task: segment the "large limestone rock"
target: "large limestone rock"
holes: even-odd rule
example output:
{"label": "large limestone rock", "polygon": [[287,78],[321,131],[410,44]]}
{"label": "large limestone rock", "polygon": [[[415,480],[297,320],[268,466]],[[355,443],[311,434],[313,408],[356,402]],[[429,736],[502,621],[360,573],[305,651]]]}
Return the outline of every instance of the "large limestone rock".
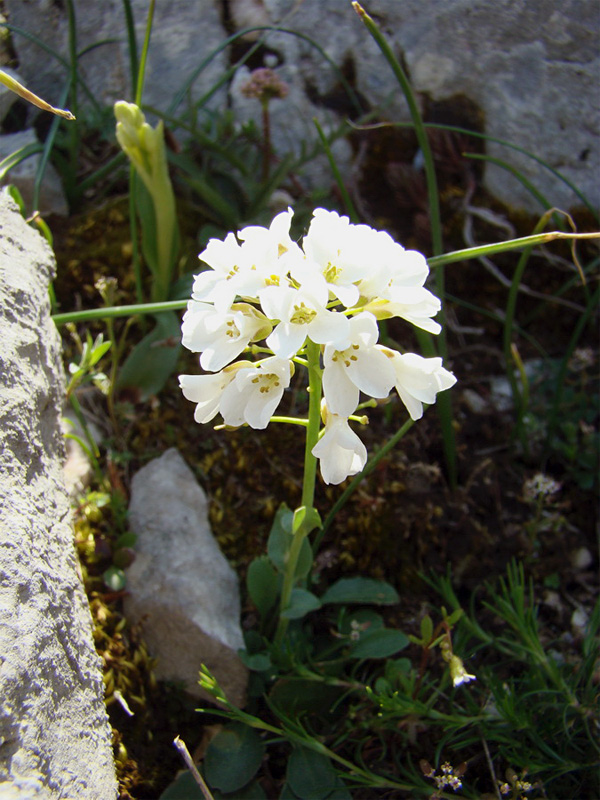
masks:
{"label": "large limestone rock", "polygon": [[237,576],[221,552],[210,530],[207,498],[189,468],[176,449],[170,449],[140,470],[132,480],[129,518],[131,529],[138,537],[135,545],[136,557],[127,574],[126,615],[132,622],[142,622],[144,638],[152,655],[158,658],[156,674],[159,678],[183,683],[187,691],[197,696],[203,695],[197,683],[200,666],[203,662],[216,677],[229,699],[237,705],[244,705],[247,673],[236,652],[244,645],[240,625],[240,603]]}
{"label": "large limestone rock", "polygon": [[[416,90],[436,101],[463,94],[483,111],[486,133],[531,151],[583,191],[594,205],[600,205],[600,93],[596,90],[600,65],[598,46],[600,26],[597,3],[586,0],[434,0],[364,0],[364,4],[406,66]],[[266,34],[267,47],[283,79],[290,83],[290,93],[285,102],[272,102],[272,138],[281,153],[291,144],[316,137],[311,121],[315,115],[332,129],[344,116],[332,97],[339,77],[312,42],[322,48],[333,63],[354,75],[357,90],[371,103],[386,105],[390,119],[408,119],[407,108],[390,69],[347,0],[221,0],[179,0],[178,4],[158,3],[144,100],[166,110],[183,82],[227,36],[222,22],[228,9],[230,26],[269,23],[299,32],[304,39],[280,31]],[[105,45],[83,56],[80,64],[82,73],[101,103],[127,94],[128,63],[122,2],[118,0],[92,0],[77,5],[79,49],[117,31],[122,34],[120,43]],[[67,54],[66,10],[64,5],[40,0],[4,0],[11,21]],[[553,204],[568,208],[581,203],[574,191],[536,161],[497,143],[488,143],[488,153],[517,167]],[[23,74],[31,88],[56,101],[67,74],[33,43],[15,34],[14,41]],[[538,204],[514,176],[494,165],[486,168],[486,184],[493,194],[511,205],[538,210]],[[201,71],[192,96],[197,97],[223,75],[228,62],[222,52]],[[230,101],[244,115],[260,119],[260,105],[244,103],[238,92],[239,78],[230,83]],[[132,0],[140,42],[145,18],[146,0]],[[331,185],[330,170],[321,170],[320,182]]]}
{"label": "large limestone rock", "polygon": [[48,285],[55,268],[52,253],[42,238],[24,221],[13,202],[3,193],[0,198],[0,422],[0,797],[93,800],[109,800],[117,795],[109,725],[103,701],[101,667],[93,645],[90,612],[81,582],[74,548],[69,502],[62,475],[63,442],[59,427],[59,410],[64,392],[59,337],[49,315]]}

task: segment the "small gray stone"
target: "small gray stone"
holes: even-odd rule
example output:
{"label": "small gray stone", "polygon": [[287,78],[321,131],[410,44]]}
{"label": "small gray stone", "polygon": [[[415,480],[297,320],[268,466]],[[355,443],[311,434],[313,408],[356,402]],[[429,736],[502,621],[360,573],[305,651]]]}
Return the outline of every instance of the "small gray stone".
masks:
{"label": "small gray stone", "polygon": [[240,624],[240,603],[237,576],[221,552],[211,532],[207,514],[208,506],[206,496],[177,450],[170,449],[140,470],[133,478],[129,511],[131,529],[137,536],[135,560],[127,572],[127,596],[124,611],[131,622],[143,622],[143,634],[152,655],[158,659],[157,678],[183,682],[187,691],[197,696],[204,696],[197,683],[200,664],[206,664],[234,704],[244,704],[247,673],[236,652],[244,645]]}

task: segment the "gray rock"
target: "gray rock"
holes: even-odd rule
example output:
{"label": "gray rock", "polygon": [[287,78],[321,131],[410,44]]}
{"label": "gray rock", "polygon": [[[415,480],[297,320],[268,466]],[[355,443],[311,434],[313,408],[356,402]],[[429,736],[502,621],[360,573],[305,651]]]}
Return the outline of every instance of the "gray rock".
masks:
{"label": "gray rock", "polygon": [[[437,102],[461,93],[478,105],[485,118],[485,132],[528,150],[557,170],[588,196],[592,204],[600,206],[600,185],[596,178],[600,169],[600,120],[598,35],[600,26],[597,4],[586,0],[530,0],[516,4],[513,0],[401,0],[373,0],[365,4],[395,51],[405,62],[415,89]],[[270,31],[265,40],[276,56],[283,78],[290,83],[290,94],[284,103],[272,102],[274,147],[280,152],[287,142],[316,141],[311,119],[315,116],[332,129],[344,118],[326,107],[325,97],[340,79],[311,41],[319,45],[336,65],[353,64],[357,90],[373,104],[382,104],[391,120],[408,120],[408,109],[389,66],[347,0],[238,0],[229,4],[234,26],[267,22],[297,31],[306,38]],[[166,110],[187,77],[224,41],[226,34],[220,20],[221,2],[179,0],[177,4],[157,4],[144,101]],[[120,0],[91,0],[76,7],[79,49],[119,32],[120,41],[92,50],[79,60],[82,77],[101,104],[132,95],[127,89],[129,74],[123,7]],[[4,0],[12,23],[38,36],[66,56],[68,33],[65,5],[41,0]],[[50,60],[36,44],[16,34],[12,37],[20,60],[20,70],[32,89],[56,104],[67,77],[65,67]],[[503,145],[489,142],[488,154],[514,165],[553,204],[567,208],[580,204],[577,194],[536,161]],[[538,203],[513,175],[491,164],[485,171],[485,183],[492,193],[510,205],[538,211]],[[202,70],[192,89],[192,98],[197,98],[223,76],[228,65],[223,51]],[[133,0],[138,40],[142,38],[147,3],[143,0]],[[242,106],[234,79],[229,98],[242,115],[257,116],[257,106]],[[313,177],[321,176],[326,186],[331,182],[330,170],[318,167]],[[213,108],[225,103],[223,92],[214,96]],[[341,166],[348,168],[341,153]]]}
{"label": "gray rock", "polygon": [[[596,205],[600,205],[600,94],[597,89],[600,60],[598,49],[600,17],[594,4],[579,0],[535,0],[516,4],[510,0],[433,0],[375,0],[364,4],[386,37],[394,52],[404,59],[414,88],[439,101],[463,93],[484,111],[486,133],[525,148],[560,171]],[[407,108],[387,63],[349,4],[338,0],[264,0],[272,18],[318,42],[338,66],[348,57],[355,66],[357,89],[372,103],[388,105],[390,119],[408,119]],[[315,85],[322,96],[328,94],[337,80],[315,48],[300,40],[280,33],[267,36],[283,54],[286,62],[301,66],[302,79]],[[498,144],[488,143],[488,153],[517,167],[553,203],[567,208],[581,202],[570,189],[532,159]],[[489,165],[484,178],[491,193],[512,206],[539,209],[526,189],[504,169]]]}
{"label": "gray rock", "polygon": [[109,725],[103,700],[104,691],[100,661],[94,649],[90,612],[80,579],[73,541],[69,502],[62,475],[64,448],[59,426],[59,410],[64,390],[59,337],[49,314],[48,285],[55,272],[53,256],[45,241],[24,221],[13,202],[4,193],[0,195],[0,367],[2,378],[0,401],[0,615],[0,797],[106,800],[117,795]]}
{"label": "gray rock", "polygon": [[239,705],[244,704],[247,673],[235,651],[244,646],[239,620],[240,604],[237,577],[221,552],[209,526],[207,498],[189,468],[176,449],[170,449],[140,470],[132,480],[129,514],[131,528],[137,536],[135,560],[127,572],[127,597],[125,603],[125,613],[132,622],[143,622],[143,634],[152,655],[158,659],[157,678],[181,682],[192,695],[203,696],[198,685],[198,670],[203,662],[216,677],[231,701]]}
{"label": "gray rock", "polygon": [[[41,153],[35,153],[21,161],[9,171],[3,182],[14,184],[21,194],[28,214],[33,210],[34,187],[41,156]],[[44,177],[41,185],[38,209],[42,215],[47,214],[68,215],[68,208],[59,175],[51,164],[47,163],[45,168]],[[38,140],[34,130],[30,129],[17,133],[0,135],[0,160],[12,154],[29,145],[37,144]]]}

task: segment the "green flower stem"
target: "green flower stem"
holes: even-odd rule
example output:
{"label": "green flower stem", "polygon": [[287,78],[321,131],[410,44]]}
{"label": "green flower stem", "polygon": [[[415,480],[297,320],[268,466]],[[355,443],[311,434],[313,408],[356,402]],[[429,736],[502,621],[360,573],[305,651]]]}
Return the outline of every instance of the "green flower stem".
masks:
{"label": "green flower stem", "polygon": [[276,647],[280,647],[289,622],[282,614],[288,606],[295,580],[297,564],[304,538],[310,531],[310,524],[314,517],[309,511],[313,508],[317,466],[317,458],[311,453],[318,440],[321,421],[320,412],[322,388],[322,370],[320,364],[320,346],[307,339],[306,355],[308,363],[309,391],[309,402],[308,423],[306,427],[306,437],[303,485],[301,506],[306,512],[302,520],[293,526],[293,537],[286,564],[280,600],[280,615],[274,642]]}
{"label": "green flower stem", "polygon": [[155,314],[163,311],[176,310],[182,310],[187,307],[188,300],[179,300],[163,302],[99,308],[76,312],[67,312],[60,314],[53,315],[52,318],[57,326],[68,323],[79,323],[97,319],[103,319],[132,316],[143,314]]}
{"label": "green flower stem", "polygon": [[309,396],[309,407],[307,432],[306,436],[302,504],[306,508],[313,508],[317,466],[317,458],[312,454],[312,450],[318,442],[321,420],[322,370],[320,364],[320,346],[307,339],[306,355],[308,360]]}
{"label": "green flower stem", "polygon": [[596,239],[600,238],[600,232],[580,233],[570,233],[554,231],[509,240],[498,243],[468,248],[429,258],[428,263],[430,268],[434,269],[440,266],[454,262],[487,256],[507,251],[523,249],[533,245],[544,244],[554,240],[565,240]]}

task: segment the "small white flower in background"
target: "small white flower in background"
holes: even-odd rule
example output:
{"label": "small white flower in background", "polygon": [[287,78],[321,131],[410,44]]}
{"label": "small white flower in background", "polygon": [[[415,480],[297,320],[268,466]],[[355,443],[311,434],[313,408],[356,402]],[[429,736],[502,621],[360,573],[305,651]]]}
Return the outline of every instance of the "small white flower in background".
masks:
{"label": "small white flower in background", "polygon": [[[378,320],[397,316],[434,334],[441,328],[433,319],[441,303],[424,285],[429,272],[425,258],[417,251],[406,251],[385,232],[349,222],[349,218],[324,209],[316,209],[301,247],[290,238],[292,208],[275,216],[269,227],[248,226],[222,240],[211,239],[200,257],[210,268],[195,277],[192,294],[182,325],[183,345],[200,355],[201,368],[215,374],[179,376],[183,395],[196,404],[195,420],[207,423],[220,413],[226,425],[265,428],[288,387],[293,370],[292,359],[302,355],[307,339],[322,347],[323,364],[322,381],[326,407],[324,432],[312,453],[319,459],[322,477],[328,483],[338,483],[362,470],[368,457],[364,445],[347,422],[360,403],[360,393],[383,400],[394,386],[413,419],[421,418],[424,404],[434,404],[437,393],[451,387],[457,379],[443,367],[441,359],[400,353],[378,344]],[[252,345],[275,354],[260,361],[232,362]]]}
{"label": "small white flower in background", "polygon": [[355,432],[350,428],[347,418],[327,412],[324,434],[312,450],[312,454],[319,459],[321,474],[326,484],[339,484],[348,477],[356,474],[364,468],[367,460],[367,453],[366,448]]}

